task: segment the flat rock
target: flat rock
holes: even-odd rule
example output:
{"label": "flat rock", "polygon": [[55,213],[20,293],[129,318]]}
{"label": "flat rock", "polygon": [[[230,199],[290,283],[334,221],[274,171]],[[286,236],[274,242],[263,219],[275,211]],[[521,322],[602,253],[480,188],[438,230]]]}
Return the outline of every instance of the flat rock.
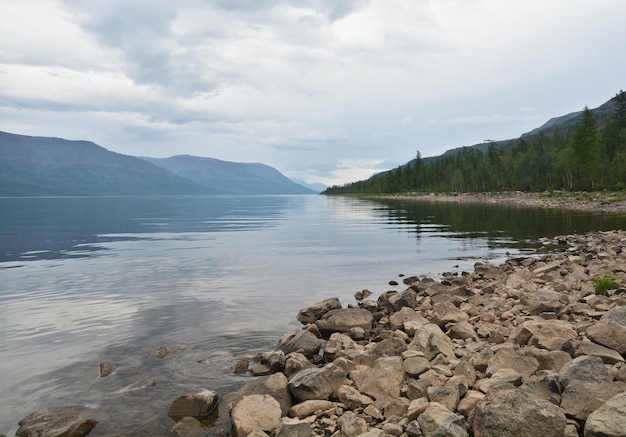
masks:
{"label": "flat rock", "polygon": [[289,390],[294,398],[300,402],[308,400],[319,399],[328,399],[344,382],[347,372],[343,369],[332,362],[324,367],[318,368],[305,369],[299,372],[292,377],[288,384]]}
{"label": "flat rock", "polygon": [[614,350],[621,354],[626,354],[626,326],[620,324],[610,320],[606,321],[607,322],[602,321],[589,327],[586,332],[587,337],[594,342]]}
{"label": "flat rock", "polygon": [[539,367],[539,363],[535,358],[528,356],[521,356],[514,349],[506,348],[497,352],[489,361],[486,373],[487,376],[491,376],[498,371],[502,369],[512,369],[524,377],[528,377],[537,371]]}
{"label": "flat rock", "polygon": [[305,420],[283,417],[280,421],[280,426],[278,431],[276,435],[278,437],[309,437],[311,434],[311,424]]}
{"label": "flat rock", "polygon": [[600,407],[589,415],[585,424],[584,431],[584,437],[623,437],[626,433],[626,392],[623,392],[611,398]]}
{"label": "flat rock", "polygon": [[329,335],[335,332],[343,332],[348,333],[354,328],[360,328],[367,332],[371,330],[373,321],[373,317],[372,313],[364,309],[358,308],[349,308],[345,309],[334,309],[329,311],[316,321],[316,324],[323,335]]}
{"label": "flat rock", "polygon": [[624,362],[624,358],[618,352],[614,350],[590,341],[581,342],[575,352],[575,357],[581,356],[588,355],[600,357],[605,364],[609,364],[613,365],[619,362]]}
{"label": "flat rock", "polygon": [[326,400],[308,400],[303,402],[296,404],[291,407],[288,412],[289,417],[303,419],[310,416],[317,411],[321,411],[328,410],[334,406],[333,402]]}
{"label": "flat rock", "polygon": [[568,384],[561,397],[561,407],[566,414],[579,420],[586,420],[588,415],[600,407],[609,399],[622,392],[626,391],[626,383],[620,382],[612,382],[596,383],[577,380],[573,380]]}
{"label": "flat rock", "polygon": [[509,389],[507,390],[499,390],[488,394],[478,402],[475,408],[472,428],[475,437],[512,437],[563,436],[567,419],[559,407],[547,401],[539,399],[530,394],[518,389]]}
{"label": "flat rock", "polygon": [[59,407],[51,407],[35,411],[19,421],[19,427],[16,432],[16,436],[21,437],[81,437],[88,435],[92,429],[96,426],[97,422],[90,414],[93,411],[83,406],[63,406]]}

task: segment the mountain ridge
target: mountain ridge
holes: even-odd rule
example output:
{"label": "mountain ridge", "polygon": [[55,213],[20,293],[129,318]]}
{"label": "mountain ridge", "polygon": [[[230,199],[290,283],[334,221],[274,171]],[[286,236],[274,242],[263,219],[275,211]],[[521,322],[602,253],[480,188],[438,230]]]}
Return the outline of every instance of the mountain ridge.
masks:
{"label": "mountain ridge", "polygon": [[[236,184],[228,185],[228,178],[223,179],[216,185],[201,183],[179,175],[144,159],[111,151],[90,141],[80,140],[68,140],[56,137],[30,136],[0,131],[0,196],[69,196],[92,195],[96,196],[113,195],[188,195],[211,194],[301,194],[314,192],[296,184],[277,170],[264,164],[254,164],[232,163],[211,158],[189,157],[200,160],[214,160],[230,167],[231,181],[239,180],[240,186],[246,175],[254,181],[248,182],[245,189],[238,189]],[[281,183],[288,187],[281,190]],[[256,174],[249,168],[256,168]]]}

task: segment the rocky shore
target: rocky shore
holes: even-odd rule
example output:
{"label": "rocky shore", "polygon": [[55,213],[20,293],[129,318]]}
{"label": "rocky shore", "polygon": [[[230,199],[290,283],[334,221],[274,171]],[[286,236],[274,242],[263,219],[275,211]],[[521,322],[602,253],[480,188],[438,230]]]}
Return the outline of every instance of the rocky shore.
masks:
{"label": "rocky shore", "polygon": [[584,192],[576,193],[555,192],[549,193],[501,192],[495,193],[471,194],[467,193],[447,194],[430,194],[426,195],[413,193],[381,196],[385,198],[429,201],[458,202],[502,203],[526,207],[555,208],[612,213],[626,214],[626,193],[598,192],[588,193]]}
{"label": "rocky shore", "polygon": [[[445,273],[441,278],[401,277],[389,282],[390,290],[376,297],[366,290],[356,293],[354,302],[346,304],[333,297],[302,309],[296,317],[304,327],[284,334],[273,351],[234,362],[232,372],[250,374],[250,381],[237,391],[222,396],[206,387],[175,399],[167,413],[173,420],[173,433],[182,436],[230,435],[259,437],[360,436],[374,437],[491,436],[626,436],[626,231],[611,231],[583,235],[564,236],[544,241],[545,255],[508,259],[502,266],[476,262],[473,272]],[[75,407],[74,415],[63,416],[77,431],[73,434],[37,434],[43,419],[35,413],[22,421],[17,435],[87,435],[96,424],[83,408]]]}

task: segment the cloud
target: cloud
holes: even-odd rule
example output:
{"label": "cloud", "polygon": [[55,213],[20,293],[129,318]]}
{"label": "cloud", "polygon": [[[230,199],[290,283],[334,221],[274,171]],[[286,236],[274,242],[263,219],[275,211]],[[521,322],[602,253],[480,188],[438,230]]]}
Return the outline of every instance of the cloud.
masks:
{"label": "cloud", "polygon": [[288,174],[313,174],[322,182],[343,183],[408,161],[419,148],[423,156],[434,156],[450,148],[472,144],[487,138],[512,138],[530,130],[554,116],[599,105],[622,89],[626,60],[620,55],[626,31],[621,21],[626,12],[626,4],[617,0],[599,0],[594,4],[581,0],[444,1],[320,0],[220,0],[193,2],[172,2],[104,0],[24,0],[0,5],[0,129],[12,132],[93,140],[118,153],[167,156],[184,153],[230,160],[267,163]]}

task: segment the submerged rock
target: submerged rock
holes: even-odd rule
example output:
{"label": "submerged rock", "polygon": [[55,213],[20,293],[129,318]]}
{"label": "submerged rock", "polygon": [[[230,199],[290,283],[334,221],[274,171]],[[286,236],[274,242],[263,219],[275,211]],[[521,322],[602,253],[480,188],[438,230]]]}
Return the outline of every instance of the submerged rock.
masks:
{"label": "submerged rock", "polygon": [[82,406],[62,406],[42,409],[34,412],[19,421],[19,427],[16,432],[16,436],[21,437],[82,437],[87,436],[90,432],[98,423],[91,415],[94,411]]}

